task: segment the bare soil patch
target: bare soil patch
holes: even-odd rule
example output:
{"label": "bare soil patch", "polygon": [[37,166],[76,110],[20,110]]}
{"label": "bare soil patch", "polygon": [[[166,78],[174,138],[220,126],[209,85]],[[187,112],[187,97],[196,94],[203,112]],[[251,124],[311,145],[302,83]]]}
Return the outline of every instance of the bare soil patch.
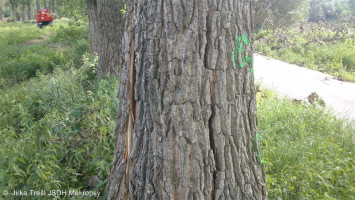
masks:
{"label": "bare soil patch", "polygon": [[45,40],[47,40],[50,36],[54,34],[55,33],[51,32],[48,34],[44,35],[32,40],[30,40],[24,43],[26,45],[36,45],[41,44],[46,45],[53,49],[57,49],[64,50],[68,48],[68,46],[64,44],[52,43],[46,43]]}

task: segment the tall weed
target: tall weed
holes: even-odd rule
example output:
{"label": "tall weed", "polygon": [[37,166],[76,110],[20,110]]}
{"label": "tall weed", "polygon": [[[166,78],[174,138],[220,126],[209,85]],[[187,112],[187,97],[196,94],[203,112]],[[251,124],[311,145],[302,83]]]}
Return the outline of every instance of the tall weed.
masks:
{"label": "tall weed", "polygon": [[[61,70],[57,70],[50,76],[41,75],[22,84],[0,92],[2,97],[0,101],[0,136],[2,141],[0,145],[0,155],[2,162],[0,169],[0,190],[43,190],[96,189],[103,192],[107,179],[109,167],[113,158],[114,140],[113,132],[114,122],[117,106],[116,94],[118,81],[114,77],[100,80],[92,79],[87,69],[73,70],[65,72]],[[95,185],[91,181],[93,177],[98,181]],[[87,86],[87,81],[91,81],[90,87]]]}
{"label": "tall weed", "polygon": [[295,104],[289,100],[279,98],[271,93],[265,98],[261,98],[260,92],[258,95],[258,108],[260,141],[267,177],[267,186],[270,199],[355,199],[355,187],[353,183],[355,177],[354,164],[355,157],[354,153],[355,122],[350,123],[335,117],[331,112],[319,107]]}

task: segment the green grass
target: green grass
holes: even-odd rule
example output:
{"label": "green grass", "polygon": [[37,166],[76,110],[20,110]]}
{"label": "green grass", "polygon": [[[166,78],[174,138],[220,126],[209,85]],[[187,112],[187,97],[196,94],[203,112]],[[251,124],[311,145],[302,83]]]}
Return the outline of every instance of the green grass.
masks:
{"label": "green grass", "polygon": [[[350,123],[337,118],[330,112],[319,106],[299,105],[294,103],[289,100],[280,98],[268,91],[264,91],[258,94],[258,105],[260,141],[267,177],[267,185],[270,199],[290,199],[294,200],[301,199],[327,199],[331,200],[340,199],[355,199],[355,156],[354,152],[355,136],[355,122]],[[266,98],[261,98],[261,96],[266,96]]]}
{"label": "green grass", "polygon": [[310,24],[305,26],[302,31],[299,29],[290,29],[284,30],[280,29],[273,31],[272,30],[262,31],[255,35],[256,39],[254,46],[255,50],[269,56],[293,63],[301,65],[309,68],[318,70],[349,81],[355,81],[355,33],[350,33],[347,29],[336,27],[325,27],[314,24]]}
{"label": "green grass", "polygon": [[[61,23],[56,24],[52,27],[46,27],[42,29],[37,28],[34,24],[30,24],[18,22],[13,23],[0,23],[0,88],[4,88],[16,84],[20,83],[32,77],[36,77],[38,73],[50,73],[56,68],[61,68],[68,69],[82,64],[82,55],[90,49],[88,37],[87,25],[70,25]],[[64,49],[59,49],[57,45],[61,45],[65,47]]]}
{"label": "green grass", "polygon": [[43,30],[39,29],[33,24],[18,22],[4,23],[6,22],[0,22],[0,45],[5,45],[5,44],[9,45],[13,45],[20,44],[26,41],[37,38],[43,34]]}
{"label": "green grass", "polygon": [[[108,77],[104,79],[96,79],[97,59],[93,59],[88,53],[89,49],[88,29],[87,24],[61,23],[41,29],[22,23],[5,23],[0,25],[5,29],[0,29],[4,34],[1,43],[6,49],[1,49],[0,66],[1,80],[0,97],[0,163],[0,190],[65,190],[96,190],[103,193],[107,181],[108,171],[113,158],[114,141],[113,130],[118,101],[116,97],[118,81],[116,77]],[[28,42],[39,37],[46,37],[38,42]],[[93,178],[99,181],[94,185],[90,183]],[[9,36],[13,42],[9,44]],[[17,34],[7,34],[13,32]]]}
{"label": "green grass", "polygon": [[[107,181],[108,171],[113,158],[114,140],[113,131],[117,106],[116,96],[118,80],[113,77],[105,79],[95,79],[96,74],[95,70],[97,66],[87,58],[85,64],[79,69],[73,69],[68,71],[56,70],[50,75],[40,75],[25,82],[0,92],[0,106],[1,110],[0,117],[0,135],[1,139],[0,150],[1,163],[0,168],[0,190],[51,190],[84,190],[93,189],[103,192]],[[89,180],[96,176],[99,181],[97,185],[90,185]]]}

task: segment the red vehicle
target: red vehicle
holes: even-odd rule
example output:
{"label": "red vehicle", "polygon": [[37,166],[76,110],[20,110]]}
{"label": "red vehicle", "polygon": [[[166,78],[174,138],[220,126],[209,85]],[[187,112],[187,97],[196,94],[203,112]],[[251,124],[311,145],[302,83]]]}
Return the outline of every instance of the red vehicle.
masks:
{"label": "red vehicle", "polygon": [[41,9],[43,10],[39,10],[37,17],[37,23],[36,23],[39,28],[42,28],[43,26],[52,24],[53,20],[53,16],[52,18],[50,15],[49,9]]}

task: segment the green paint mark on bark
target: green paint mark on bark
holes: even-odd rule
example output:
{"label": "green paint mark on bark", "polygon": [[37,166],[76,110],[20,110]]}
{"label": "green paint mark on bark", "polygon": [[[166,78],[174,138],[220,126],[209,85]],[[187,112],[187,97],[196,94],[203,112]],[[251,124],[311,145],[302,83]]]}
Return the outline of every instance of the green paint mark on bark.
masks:
{"label": "green paint mark on bark", "polygon": [[[233,52],[233,61],[235,65],[236,69],[237,67],[237,63],[236,58],[237,52],[243,52],[243,42],[246,46],[250,45],[248,38],[244,35],[238,37],[236,42],[236,46]],[[251,57],[245,56],[247,57],[242,57],[242,60],[243,61],[239,62],[239,66],[242,68],[247,64],[250,62],[253,63],[253,58]],[[250,70],[254,77],[254,70],[251,66]]]}

